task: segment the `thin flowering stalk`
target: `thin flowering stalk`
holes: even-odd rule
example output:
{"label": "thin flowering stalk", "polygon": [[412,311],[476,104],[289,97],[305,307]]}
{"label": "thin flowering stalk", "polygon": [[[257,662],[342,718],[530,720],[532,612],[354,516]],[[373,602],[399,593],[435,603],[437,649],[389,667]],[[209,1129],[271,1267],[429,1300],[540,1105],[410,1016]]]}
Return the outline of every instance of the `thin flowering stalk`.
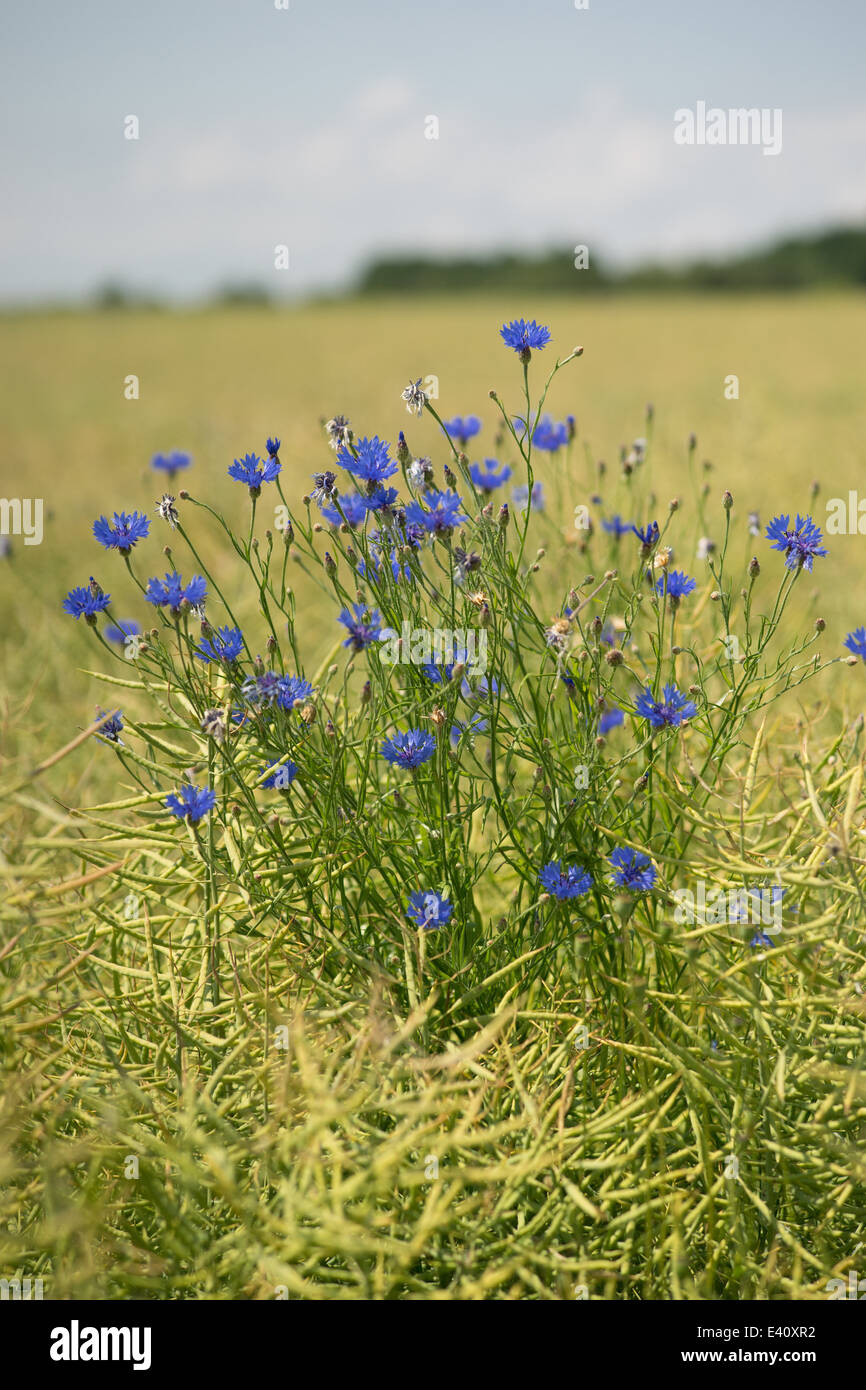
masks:
{"label": "thin flowering stalk", "polygon": [[269,564],[272,542],[269,542],[268,558],[264,561],[259,558],[259,576],[255,575],[254,565],[250,562],[250,569],[258,588],[258,605],[268,625],[277,654],[280,650],[280,641],[267,600],[267,596],[269,592],[276,604],[286,614],[274,591],[269,579]]}
{"label": "thin flowering stalk", "polygon": [[[220,600],[233,626],[243,632],[222,590],[203,560],[181,522],[178,522],[176,529],[186,543],[195,559],[197,564]],[[252,656],[245,640],[244,646],[248,656]]]}
{"label": "thin flowering stalk", "polygon": [[780,624],[795,584],[802,570],[786,571],[783,575],[775,601],[773,612],[759,640],[758,652],[762,652],[768,645],[770,640],[775,634]]}
{"label": "thin flowering stalk", "polygon": [[136,575],[131,562],[129,554],[123,554],[122,558],[128,573],[133,582],[143,595],[145,593],[145,589]]}
{"label": "thin flowering stalk", "polygon": [[556,361],[546,382],[534,416],[532,410],[528,380],[528,362],[522,362],[525,401],[527,414],[525,423],[526,427],[522,437],[518,437],[511,418],[497,395],[493,397],[505,424],[526,465],[527,473],[527,503],[522,532],[517,563],[522,563],[531,516],[531,501],[534,482],[534,474],[531,461],[533,429],[530,428],[530,421],[540,419],[550,386],[558,371],[573,359],[582,355],[583,348],[576,348],[564,359]]}
{"label": "thin flowering stalk", "polygon": [[435,409],[430,403],[429,398],[425,400],[424,407],[433,417],[437,422],[446,438],[451,451],[453,460],[459,464],[459,452],[456,447],[445,424]]}

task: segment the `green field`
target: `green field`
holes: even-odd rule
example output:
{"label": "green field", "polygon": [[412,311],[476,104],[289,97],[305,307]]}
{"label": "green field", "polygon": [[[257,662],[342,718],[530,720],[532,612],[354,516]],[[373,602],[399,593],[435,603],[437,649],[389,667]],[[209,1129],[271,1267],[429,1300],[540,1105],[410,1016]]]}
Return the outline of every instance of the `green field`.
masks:
{"label": "green field", "polygon": [[[180,447],[195,456],[184,485],[238,511],[238,497],[225,469],[235,456],[262,448],[266,433],[280,433],[288,486],[296,496],[331,459],[318,421],[342,411],[358,429],[393,439],[405,427],[414,453],[433,453],[438,445],[434,423],[407,418],[398,394],[409,377],[438,375],[440,415],[479,413],[487,426],[474,458],[493,453],[491,387],[516,400],[510,365],[493,340],[502,317],[527,307],[464,299],[354,302],[286,310],[242,309],[176,313],[75,313],[4,318],[0,330],[0,496],[43,496],[47,517],[42,547],[16,545],[13,562],[0,568],[4,613],[2,652],[12,706],[32,698],[28,722],[63,736],[96,696],[74,669],[87,650],[85,632],[72,638],[59,606],[68,585],[84,582],[96,563],[89,528],[95,515],[123,507],[150,510],[161,488],[148,467],[153,452]],[[685,445],[691,431],[698,433],[697,462],[710,461],[711,501],[729,487],[739,513],[809,510],[812,481],[821,484],[814,515],[822,525],[825,499],[859,486],[865,445],[861,355],[866,332],[866,298],[804,297],[589,299],[533,304],[532,313],[556,326],[555,349],[561,353],[580,342],[585,356],[556,385],[549,404],[555,414],[574,413],[580,430],[572,479],[549,477],[549,486],[560,490],[563,526],[588,494],[584,447],[616,476],[620,448],[646,432],[645,405],[655,407],[653,478],[661,513],[674,495],[690,501]],[[822,590],[814,602],[833,630],[859,625],[865,615],[851,610],[861,571],[861,538],[853,535],[833,541],[834,573],[849,577]],[[308,628],[311,662],[329,645],[311,613]],[[739,376],[739,400],[726,400],[723,381],[731,372]],[[140,377],[140,399],[124,400],[124,377]],[[123,576],[112,587],[134,604],[134,589]],[[301,580],[300,593],[314,606],[314,591]],[[617,509],[616,495],[604,488],[610,510]],[[68,716],[57,728],[57,699]]]}
{"label": "green field", "polygon": [[[0,494],[45,500],[44,541],[1,558],[3,704],[0,732],[0,1277],[45,1277],[50,1298],[818,1299],[852,1268],[865,1231],[863,663],[840,661],[799,688],[814,660],[844,657],[844,635],[865,622],[860,535],[830,537],[813,573],[790,573],[746,515],[808,512],[825,528],[827,500],[858,488],[865,442],[862,367],[866,298],[604,298],[503,305],[493,299],[365,301],[276,309],[31,314],[0,319]],[[500,693],[488,686],[486,738],[453,732],[463,668],[440,680],[340,649],[339,598],[324,582],[320,553],[331,544],[352,597],[344,534],[297,536],[281,592],[282,538],[267,577],[245,547],[251,500],[226,467],[279,434],[283,485],[297,521],[312,473],[334,466],[320,422],[342,412],[360,435],[406,433],[413,456],[449,457],[434,419],[409,417],[399,395],[410,378],[438,378],[437,412],[483,417],[473,460],[496,454],[493,388],[513,413],[522,408],[519,365],[496,337],[501,321],[523,312],[552,325],[555,354],[585,349],[556,379],[546,408],[578,420],[568,458],[533,456],[548,499],[522,550],[516,514],[507,532],[473,506],[464,532],[478,546]],[[224,515],[233,534],[185,500],[181,518],[253,647],[298,640],[297,666],[317,690],[271,719],[253,706],[223,743],[203,734],[202,710],[238,698],[240,670],[188,660],[186,619],[147,608],[119,557],[101,550],[89,531],[99,513],[152,509],[164,487],[150,456],[178,448],[195,464],[174,483]],[[132,672],[60,605],[92,573],[112,595],[113,617],[164,624],[141,666],[150,685],[116,694],[91,672]],[[701,882],[750,892],[779,878],[787,892],[784,934],[767,950],[736,915],[710,926],[675,919],[673,889]],[[651,549],[595,533],[586,552],[572,517],[598,492],[607,514],[671,523],[676,566],[698,577],[681,608],[647,581]],[[367,580],[384,613],[481,613],[453,579],[451,537],[426,544],[416,584]],[[690,725],[636,716],[633,685],[663,674],[701,701]],[[129,560],[138,578],[199,568],[182,535],[159,522]],[[385,732],[435,719],[445,730],[416,779],[379,756]],[[458,902],[451,931],[408,929],[404,896],[437,882]],[[167,814],[165,796],[193,763],[219,808],[199,825]],[[116,751],[92,738],[52,761],[110,700],[122,700],[131,745]],[[632,891],[610,877],[612,845],[646,846],[659,870],[655,887]],[[593,898],[540,890],[541,869],[560,856],[593,863]],[[285,800],[260,780],[274,754],[297,757],[302,770]],[[574,616],[565,668],[556,667],[545,631],[568,598]],[[702,534],[719,543],[727,597],[695,554]],[[726,601],[749,656],[718,655]],[[634,623],[634,642],[603,649],[603,615]],[[594,733],[607,695],[628,711],[608,741]],[[278,493],[269,483],[253,513],[262,551]],[[623,477],[620,454],[648,434],[647,464]],[[550,353],[532,359],[533,384],[544,381]],[[733,493],[729,547],[722,494]]]}

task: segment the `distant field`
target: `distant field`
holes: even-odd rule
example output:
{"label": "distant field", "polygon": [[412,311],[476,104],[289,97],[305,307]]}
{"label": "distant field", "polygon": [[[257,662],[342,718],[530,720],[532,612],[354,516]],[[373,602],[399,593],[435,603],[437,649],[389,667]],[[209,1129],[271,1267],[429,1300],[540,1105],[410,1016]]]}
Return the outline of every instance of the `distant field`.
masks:
{"label": "distant field", "polygon": [[[521,312],[551,324],[558,353],[582,343],[585,357],[561,376],[548,404],[555,414],[575,413],[580,431],[568,479],[546,469],[551,525],[569,527],[573,506],[589,497],[588,456],[609,461],[611,487],[604,492],[608,510],[628,511],[629,501],[613,491],[620,448],[645,432],[645,405],[652,400],[656,413],[651,478],[662,514],[675,494],[691,500],[685,461],[689,431],[698,433],[697,462],[712,461],[708,516],[720,519],[717,497],[728,486],[740,511],[808,510],[812,480],[822,486],[814,517],[824,525],[826,500],[860,485],[866,448],[862,355],[866,334],[866,298],[838,295],[794,297],[596,299],[504,304],[495,299],[352,302],[288,310],[236,309],[194,312],[91,312],[9,317],[0,320],[0,496],[42,496],[48,519],[40,548],[14,543],[14,557],[0,568],[4,620],[0,644],[13,718],[27,705],[25,728],[43,748],[63,741],[82,725],[101,692],[76,668],[96,664],[96,653],[59,607],[66,589],[96,571],[124,614],[142,616],[142,603],[120,565],[111,564],[89,537],[90,523],[99,512],[138,507],[151,510],[161,488],[148,463],[154,451],[181,447],[195,456],[185,484],[238,515],[247,505],[225,470],[235,456],[262,448],[267,433],[280,433],[287,497],[299,497],[314,470],[328,465],[330,456],[318,421],[339,411],[349,415],[356,430],[393,438],[405,427],[414,453],[442,458],[434,424],[407,417],[398,393],[410,377],[438,375],[440,414],[478,412],[487,425],[472,458],[493,454],[491,386],[518,408],[513,357],[495,345],[502,318]],[[858,608],[863,553],[860,537],[838,537],[831,541],[833,559],[809,587],[836,643],[866,616],[866,603]],[[306,630],[311,664],[328,649],[334,631],[316,623],[316,590],[300,576],[299,595],[310,610]],[[162,563],[155,532],[137,564],[155,574]],[[140,377],[140,400],[125,401],[122,382],[129,373]],[[725,400],[724,380],[731,372],[739,376],[739,400]],[[232,589],[227,557],[220,578]],[[179,547],[178,567],[191,567]]]}

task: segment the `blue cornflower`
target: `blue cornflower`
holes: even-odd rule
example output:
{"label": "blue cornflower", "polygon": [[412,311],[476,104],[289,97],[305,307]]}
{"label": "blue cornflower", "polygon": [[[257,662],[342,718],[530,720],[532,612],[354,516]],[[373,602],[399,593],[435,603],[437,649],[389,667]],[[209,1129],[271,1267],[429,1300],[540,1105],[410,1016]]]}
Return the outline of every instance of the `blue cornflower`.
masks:
{"label": "blue cornflower", "polygon": [[408,523],[422,527],[431,535],[440,535],[448,533],[468,520],[459,510],[462,505],[462,500],[457,494],[450,492],[431,491],[426,494],[427,509],[415,500],[406,507],[406,518]]}
{"label": "blue cornflower", "polygon": [[247,678],[242,687],[242,693],[249,704],[256,708],[268,708],[274,705],[286,710],[293,709],[297,702],[303,702],[314,693],[313,688],[305,679],[295,676],[287,676],[268,671],[260,675]]}
{"label": "blue cornflower", "polygon": [[291,761],[282,761],[278,759],[271,762],[266,766],[260,769],[260,774],[266,772],[272,774],[256,784],[265,789],[287,790],[296,776],[298,771],[297,765]]}
{"label": "blue cornflower", "polygon": [[[522,484],[512,487],[512,499],[515,506],[520,510],[525,510],[529,494],[528,485]],[[540,481],[535,481],[532,488],[531,510],[544,511],[545,504],[543,486]]]}
{"label": "blue cornflower", "polygon": [[405,544],[414,550],[420,549],[423,544],[427,534],[425,525],[414,522],[408,522],[404,511],[402,522],[402,528]]}
{"label": "blue cornflower", "polygon": [[79,586],[70,591],[63,602],[63,609],[77,619],[83,616],[90,625],[95,625],[96,620],[95,614],[107,608],[110,602],[110,595],[103,593],[92,580],[89,587]]}
{"label": "blue cornflower", "polygon": [[495,677],[488,677],[485,675],[480,678],[477,685],[475,693],[477,698],[481,699],[496,696],[499,690],[499,684]]}
{"label": "blue cornflower", "polygon": [[356,526],[361,524],[367,515],[368,509],[367,500],[357,493],[337,496],[337,500],[342,511],[342,516],[336,506],[321,507],[322,515],[335,526],[341,525],[344,519],[349,526]]}
{"label": "blue cornflower", "polygon": [[385,513],[392,511],[398,500],[398,493],[395,487],[386,488],[381,485],[376,485],[366,499],[366,504],[369,511]]}
{"label": "blue cornflower", "polygon": [[751,939],[750,946],[757,948],[762,948],[773,947],[773,942],[769,935],[765,932],[759,930]]}
{"label": "blue cornflower", "polygon": [[604,710],[601,714],[598,726],[598,732],[600,736],[605,736],[610,730],[623,724],[624,722],[624,712],[620,709],[616,707]]}
{"label": "blue cornflower", "polygon": [[447,645],[441,642],[437,643],[435,639],[433,648],[434,658],[441,656],[446,660],[446,679],[450,679],[453,672],[453,665],[457,663],[466,664],[468,657],[467,648],[459,643],[457,635],[453,633],[451,642]]}
{"label": "blue cornflower", "polygon": [[512,468],[507,465],[500,466],[496,459],[486,458],[483,465],[476,462],[471,464],[469,471],[472,481],[478,488],[486,493],[491,493],[506,482],[512,476]]}
{"label": "blue cornflower", "polygon": [[266,441],[266,451],[270,459],[276,459],[278,455],[281,444],[281,440],[277,437],[273,438],[268,437]]}
{"label": "blue cornflower", "polygon": [[463,446],[480,432],[482,425],[481,419],[473,414],[466,417],[455,416],[452,420],[443,422],[444,430]]}
{"label": "blue cornflower", "polygon": [[[499,689],[499,684],[495,677],[481,676],[474,691],[471,686],[468,677],[464,676],[461,685],[461,696],[467,700],[474,699],[481,701],[497,694]],[[466,653],[464,652],[458,659],[466,661]]]}
{"label": "blue cornflower", "polygon": [[347,447],[342,447],[337,455],[337,463],[356,477],[367,483],[370,492],[377,485],[397,473],[397,464],[389,458],[387,442],[375,436],[371,438],[362,438],[357,441],[355,454]]}
{"label": "blue cornflower", "polygon": [[[358,575],[363,578],[376,583],[381,579],[383,564],[383,555],[381,547],[371,544],[370,550],[371,566],[367,565],[363,558],[358,559],[355,567]],[[414,577],[410,566],[402,562],[396,550],[392,549],[390,553],[390,562],[392,574],[395,581],[403,579],[412,580]]]}
{"label": "blue cornflower", "polygon": [[257,708],[267,708],[274,704],[278,703],[281,689],[281,678],[276,672],[268,671],[256,676],[250,676],[243,682],[242,693],[247,702]]}
{"label": "blue cornflower", "polygon": [[436,749],[435,739],[427,732],[410,728],[407,732],[398,731],[395,735],[384,742],[381,748],[382,755],[391,763],[405,769],[414,770],[434,756]]}
{"label": "blue cornflower", "polygon": [[614,867],[613,881],[616,886],[635,892],[645,892],[651,890],[657,878],[657,872],[648,855],[631,848],[617,848],[609,857],[609,861]]}
{"label": "blue cornflower", "polygon": [[568,442],[568,426],[562,422],[554,422],[549,415],[545,414],[536,426],[532,435],[532,445],[538,449],[548,452],[555,452]]}
{"label": "blue cornflower", "polygon": [[149,534],[150,522],[146,515],[137,511],[128,514],[123,512],[113,514],[113,524],[101,515],[93,524],[93,535],[106,549],[117,549],[122,555],[127,555],[138,540],[145,538]]}
{"label": "blue cornflower", "polygon": [[522,440],[528,432],[532,432],[539,421],[536,413],[530,413],[527,420],[520,416],[516,416],[512,417],[512,424],[515,431],[519,435]]}
{"label": "blue cornflower", "polygon": [[216,793],[207,786],[200,788],[191,783],[183,783],[178,792],[169,794],[165,801],[166,806],[178,819],[187,819],[193,824],[206,816],[213,808],[216,802]]}
{"label": "blue cornflower", "polygon": [[649,721],[653,728],[661,728],[667,725],[678,727],[686,720],[694,716],[697,712],[695,704],[687,699],[672,683],[664,687],[664,701],[656,701],[649,686],[641,693],[636,702],[637,712]]}
{"label": "blue cornflower", "polygon": [[[112,713],[111,717],[104,722],[96,735],[117,744],[122,744],[119,735],[123,728],[123,720],[121,711],[117,710]],[[106,712],[97,707],[96,718],[102,718]]]}
{"label": "blue cornflower", "polygon": [[256,676],[249,677],[243,682],[242,693],[247,702],[255,708],[269,708],[274,706],[287,710],[293,709],[297,703],[306,701],[314,692],[313,688],[305,679],[295,676],[279,675],[271,670]]}
{"label": "blue cornflower", "polygon": [[281,471],[281,465],[275,457],[269,457],[265,462],[253,453],[248,453],[241,460],[235,459],[227,471],[231,477],[238,481],[246,484],[249,488],[251,496],[257,497],[260,492],[262,483],[274,480]]}
{"label": "blue cornflower", "polygon": [[861,626],[847,635],[844,646],[851,651],[853,655],[861,657],[866,662],[866,627]]}
{"label": "blue cornflower", "polygon": [[421,673],[433,683],[438,684],[450,682],[453,672],[453,662],[442,667],[438,663],[431,661],[420,666]]}
{"label": "blue cornflower", "polygon": [[288,710],[294,708],[297,703],[305,701],[314,694],[314,689],[310,683],[303,678],[296,676],[281,676],[279,680],[279,686],[276,701],[281,708]]}
{"label": "blue cornflower", "polygon": [[795,528],[789,529],[789,514],[775,516],[766,529],[766,539],[773,541],[773,548],[784,552],[786,556],[786,568],[793,570],[804,568],[811,573],[814,558],[827,555],[827,550],[821,547],[822,532],[809,516],[803,517],[797,515]]}
{"label": "blue cornflower", "polygon": [[411,894],[407,906],[407,916],[420,927],[427,929],[435,929],[448,921],[453,911],[453,905],[438,894],[429,890],[420,890]]}
{"label": "blue cornflower", "polygon": [[552,861],[539,872],[539,879],[546,891],[560,900],[570,899],[585,895],[592,886],[592,879],[590,874],[578,866],[563,866],[561,862]]}
{"label": "blue cornflower", "polygon": [[623,522],[619,514],[615,514],[611,517],[602,519],[601,523],[603,530],[613,535],[618,539],[623,535],[635,529],[632,523]]}
{"label": "blue cornflower", "polygon": [[488,727],[487,720],[479,714],[475,714],[467,721],[455,720],[450,731],[450,742],[455,746],[459,743],[463,734],[467,733],[471,736],[485,731]]}
{"label": "blue cornflower", "polygon": [[677,605],[682,597],[692,592],[696,586],[696,581],[681,571],[670,571],[665,570],[654,586],[656,591],[660,595],[666,592],[672,606]]}
{"label": "blue cornflower", "polygon": [[194,576],[185,586],[180,573],[166,574],[164,582],[154,578],[149,579],[145,593],[146,600],[155,606],[168,606],[173,616],[178,614],[184,601],[192,607],[198,607],[204,602],[206,595],[206,582],[202,576]]}
{"label": "blue cornflower", "polygon": [[150,462],[153,469],[167,473],[170,480],[179,471],[187,469],[191,464],[192,460],[190,454],[180,451],[174,451],[168,454],[155,454]]}
{"label": "blue cornflower", "polygon": [[243,648],[243,639],[240,629],[224,626],[213,632],[210,638],[202,640],[200,646],[194,649],[194,654],[201,660],[208,663],[222,661],[228,664],[236,660]]}
{"label": "blue cornflower", "polygon": [[640,528],[635,525],[630,528],[641,542],[644,549],[650,550],[658,543],[660,536],[660,532],[658,522],[654,521],[645,528]]}
{"label": "blue cornflower", "polygon": [[342,646],[350,647],[356,652],[360,652],[378,640],[382,630],[381,616],[377,610],[367,610],[363,605],[354,604],[351,612],[344,607],[337,620],[348,629],[349,635]]}
{"label": "blue cornflower", "polygon": [[313,474],[314,488],[311,493],[312,498],[321,506],[325,499],[336,496],[336,476],[331,470]]}
{"label": "blue cornflower", "polygon": [[728,912],[730,922],[756,922],[760,920],[766,921],[766,915],[768,908],[772,911],[774,920],[779,921],[783,906],[782,901],[785,889],[781,884],[769,885],[765,884],[751,887],[734,896],[736,900],[729,900]]}
{"label": "blue cornflower", "polygon": [[521,318],[503,325],[499,332],[505,344],[519,354],[524,361],[529,361],[531,350],[541,350],[550,342],[551,336],[549,328],[537,324],[535,320],[526,322]]}
{"label": "blue cornflower", "polygon": [[141,634],[141,626],[134,620],[119,620],[117,624],[108,624],[103,630],[103,636],[109,641],[124,645],[127,637]]}

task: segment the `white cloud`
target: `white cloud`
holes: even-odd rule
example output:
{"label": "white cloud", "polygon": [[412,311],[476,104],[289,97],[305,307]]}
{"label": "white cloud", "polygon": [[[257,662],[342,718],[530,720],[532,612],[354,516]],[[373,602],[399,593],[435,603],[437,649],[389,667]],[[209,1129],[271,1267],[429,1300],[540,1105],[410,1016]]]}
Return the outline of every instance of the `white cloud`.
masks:
{"label": "white cloud", "polygon": [[[473,107],[469,89],[461,106],[442,109],[440,140],[424,139],[425,102],[408,78],[389,75],[307,122],[274,113],[265,102],[186,132],[150,130],[113,179],[83,197],[66,199],[64,233],[68,265],[87,266],[91,285],[108,272],[126,274],[135,283],[195,294],[233,276],[270,279],[274,244],[289,241],[294,270],[279,285],[297,290],[344,279],[352,267],[384,247],[448,252],[589,242],[598,255],[633,260],[729,250],[778,231],[863,215],[865,199],[857,177],[866,133],[866,106],[835,114],[784,114],[782,154],[771,160],[754,147],[679,147],[673,143],[673,118],[637,114],[614,89],[585,90],[569,116],[508,123]],[[30,254],[38,189],[26,186],[3,241],[12,267]],[[110,247],[123,248],[121,264],[102,264]]]}

